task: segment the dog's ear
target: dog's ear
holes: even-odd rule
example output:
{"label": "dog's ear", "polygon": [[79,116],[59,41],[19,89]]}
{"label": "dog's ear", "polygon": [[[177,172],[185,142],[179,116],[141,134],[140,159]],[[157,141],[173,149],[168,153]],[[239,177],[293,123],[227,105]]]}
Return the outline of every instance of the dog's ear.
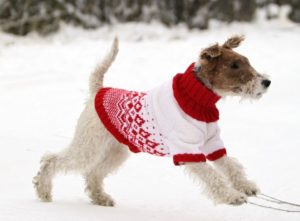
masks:
{"label": "dog's ear", "polygon": [[201,53],[200,56],[200,60],[202,61],[206,61],[210,62],[211,61],[215,58],[221,55],[221,48],[217,43],[209,47],[204,49]]}
{"label": "dog's ear", "polygon": [[229,49],[235,48],[239,46],[242,41],[245,40],[245,36],[241,35],[235,35],[228,39],[227,40],[222,46],[223,47]]}

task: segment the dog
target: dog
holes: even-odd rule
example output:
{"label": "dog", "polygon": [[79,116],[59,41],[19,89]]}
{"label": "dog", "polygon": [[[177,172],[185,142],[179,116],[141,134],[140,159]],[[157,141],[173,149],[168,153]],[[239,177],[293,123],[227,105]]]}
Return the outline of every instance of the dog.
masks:
{"label": "dog", "polygon": [[[218,111],[215,106],[216,101],[223,97],[230,96],[258,99],[266,92],[272,82],[267,77],[257,72],[250,64],[247,58],[233,50],[244,40],[244,36],[231,36],[222,46],[217,43],[202,50],[197,61],[191,65],[184,74],[178,74],[168,83],[149,92],[132,92],[119,89],[103,88],[103,77],[115,59],[118,52],[118,41],[116,37],[109,52],[91,75],[89,80],[90,96],[82,113],[79,118],[74,137],[67,148],[56,154],[47,154],[42,157],[39,171],[33,179],[33,183],[38,197],[42,201],[47,202],[52,201],[52,179],[59,172],[78,171],[84,176],[86,183],[86,190],[93,204],[104,206],[115,206],[114,200],[103,190],[103,179],[110,173],[118,169],[128,157],[129,153],[125,143],[132,152],[146,152],[157,155],[173,157],[175,165],[184,166],[187,172],[197,180],[204,183],[206,195],[216,203],[235,205],[240,205],[247,202],[247,197],[256,195],[259,191],[257,185],[248,179],[241,164],[234,158],[227,156],[216,121],[218,120]],[[141,106],[141,101],[146,108],[149,103],[153,104],[152,111],[159,120],[157,121],[161,128],[150,130],[149,126],[157,125],[151,121],[147,122],[137,118],[133,119],[128,113],[130,108],[136,110],[131,114],[147,114],[148,109],[142,113]],[[127,127],[133,120],[140,128],[141,134],[136,135],[136,130]],[[120,114],[115,112],[120,105],[127,110]],[[201,107],[196,106],[191,108],[190,102],[201,102]],[[168,107],[161,108],[159,101]],[[206,162],[206,159],[211,160],[211,164]],[[153,132],[166,133],[158,135]]]}

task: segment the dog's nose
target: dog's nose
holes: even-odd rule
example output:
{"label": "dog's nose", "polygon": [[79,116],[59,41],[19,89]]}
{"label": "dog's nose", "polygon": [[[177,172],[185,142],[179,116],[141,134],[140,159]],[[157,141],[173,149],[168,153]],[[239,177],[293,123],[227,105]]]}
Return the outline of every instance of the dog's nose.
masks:
{"label": "dog's nose", "polygon": [[262,85],[266,88],[268,88],[270,86],[271,82],[270,80],[262,80]]}

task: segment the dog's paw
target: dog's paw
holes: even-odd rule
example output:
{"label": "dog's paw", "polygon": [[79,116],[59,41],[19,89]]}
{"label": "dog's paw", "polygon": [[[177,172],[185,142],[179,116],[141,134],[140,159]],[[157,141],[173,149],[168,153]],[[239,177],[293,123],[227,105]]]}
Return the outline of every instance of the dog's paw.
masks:
{"label": "dog's paw", "polygon": [[97,198],[92,199],[92,203],[96,205],[104,206],[109,207],[113,207],[115,204],[114,200],[109,195],[105,193],[101,193],[103,194],[97,196]]}
{"label": "dog's paw", "polygon": [[40,177],[40,173],[39,173],[33,178],[32,182],[36,191],[36,193],[39,199],[43,202],[51,202],[52,200],[51,189],[51,185],[45,185],[41,182]]}
{"label": "dog's paw", "polygon": [[231,198],[228,202],[229,205],[236,205],[234,206],[238,205],[241,205],[245,203],[247,203],[247,196],[244,194],[238,194],[240,195],[236,195],[232,197]]}
{"label": "dog's paw", "polygon": [[243,193],[237,191],[233,189],[231,190],[229,190],[224,193],[223,202],[223,203],[236,206],[241,205],[245,203],[247,203],[247,195],[246,195]]}
{"label": "dog's paw", "polygon": [[260,191],[256,184],[254,182],[247,180],[243,180],[245,181],[240,181],[240,182],[235,184],[234,187],[237,190],[241,192],[246,194],[248,196],[256,196]]}
{"label": "dog's paw", "polygon": [[231,188],[226,188],[228,189],[223,190],[218,193],[218,195],[215,195],[214,199],[216,204],[220,204],[237,205],[241,205],[245,203],[247,203],[247,195],[243,193]]}

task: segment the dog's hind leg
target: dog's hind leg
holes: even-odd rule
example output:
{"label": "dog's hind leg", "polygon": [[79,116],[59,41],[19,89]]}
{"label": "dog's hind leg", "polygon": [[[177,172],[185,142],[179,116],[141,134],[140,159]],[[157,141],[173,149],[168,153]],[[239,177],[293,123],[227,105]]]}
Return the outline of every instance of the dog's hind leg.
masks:
{"label": "dog's hind leg", "polygon": [[40,164],[40,168],[37,174],[33,179],[33,183],[37,194],[40,200],[45,202],[49,202],[52,201],[52,181],[54,177],[58,172],[62,171],[66,172],[72,169],[72,170],[75,169],[75,162],[72,161],[72,157],[69,153],[71,152],[69,148],[64,151],[60,153],[54,154],[45,154],[42,158]]}
{"label": "dog's hind leg", "polygon": [[74,136],[68,148],[57,154],[47,154],[42,157],[39,170],[37,174],[33,179],[33,183],[37,194],[41,201],[47,202],[52,201],[51,191],[52,189],[52,178],[59,172],[77,171],[81,173],[94,165],[102,157],[101,153],[106,151],[100,147],[105,147],[109,145],[103,145],[103,141],[105,136],[104,129],[96,115],[94,110],[92,101],[90,101],[82,113],[78,121]]}
{"label": "dog's hind leg", "polygon": [[127,159],[128,155],[128,150],[124,147],[118,144],[110,147],[106,153],[105,157],[101,160],[89,171],[84,174],[86,182],[86,191],[91,199],[91,202],[94,204],[104,206],[114,206],[114,202],[112,198],[108,194],[104,192],[103,187],[103,179],[110,173],[114,171]]}
{"label": "dog's hind leg", "polygon": [[40,169],[37,174],[33,179],[33,183],[36,190],[36,192],[38,196],[41,201],[48,202],[52,201],[52,197],[51,193],[52,189],[52,180],[55,174],[56,169],[57,167],[58,155],[56,154],[47,154],[42,157],[40,164]]}

